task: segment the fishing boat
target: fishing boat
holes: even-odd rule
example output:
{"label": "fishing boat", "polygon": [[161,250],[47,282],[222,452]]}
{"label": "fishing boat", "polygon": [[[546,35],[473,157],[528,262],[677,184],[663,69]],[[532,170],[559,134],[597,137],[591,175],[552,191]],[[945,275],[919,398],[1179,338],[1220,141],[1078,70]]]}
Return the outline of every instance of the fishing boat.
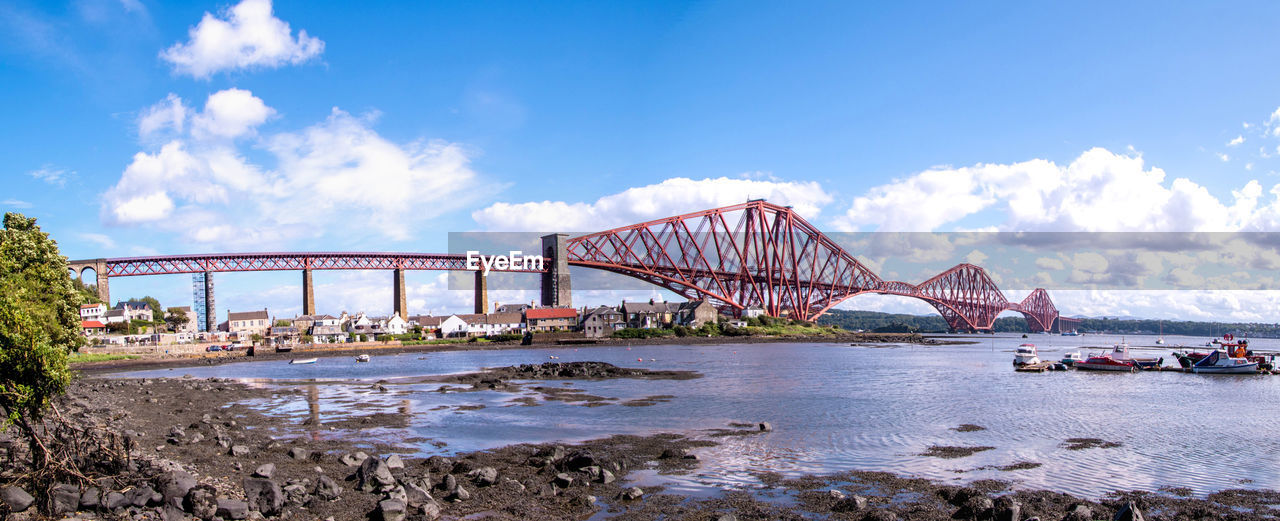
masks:
{"label": "fishing boat", "polygon": [[1133,360],[1123,359],[1115,359],[1109,354],[1092,355],[1083,361],[1074,363],[1074,368],[1082,370],[1106,371],[1121,372],[1136,372],[1140,370],[1139,366]]}
{"label": "fishing boat", "polygon": [[[1231,333],[1223,334],[1222,340],[1216,339],[1210,342],[1210,346],[1217,345],[1231,358],[1241,358],[1258,365],[1258,369],[1265,370],[1272,370],[1274,366],[1274,355],[1264,355],[1256,354],[1248,348],[1249,343],[1247,338],[1236,339]],[[1210,352],[1194,353],[1185,353],[1179,357],[1180,364],[1185,368],[1190,368],[1207,356],[1211,354]]]}
{"label": "fishing boat", "polygon": [[307,359],[298,359],[290,360],[289,364],[293,365],[310,364],[314,364],[319,360],[316,358],[309,358]]}
{"label": "fishing boat", "polygon": [[1021,366],[1033,364],[1037,364],[1041,361],[1039,360],[1036,345],[1029,343],[1024,343],[1017,347],[1015,351],[1015,357],[1013,363],[1016,366]]}
{"label": "fishing boat", "polygon": [[1083,360],[1079,352],[1067,352],[1061,360],[1060,363],[1068,367],[1074,367],[1078,362],[1079,364]]}
{"label": "fishing boat", "polygon": [[1259,364],[1242,357],[1232,357],[1227,350],[1215,350],[1191,367],[1191,372],[1199,374],[1254,374],[1258,372]]}
{"label": "fishing boat", "polygon": [[1061,332],[1061,336],[1079,336],[1079,332],[1072,330],[1074,331]]}
{"label": "fishing boat", "polygon": [[1163,362],[1163,358],[1147,357],[1135,357],[1130,354],[1128,344],[1123,342],[1114,345],[1110,355],[1113,359],[1120,360],[1126,360],[1134,362],[1140,369],[1157,369]]}
{"label": "fishing boat", "polygon": [[1185,369],[1189,369],[1195,365],[1198,362],[1209,355],[1209,352],[1203,352],[1191,351],[1193,352],[1180,351],[1171,353],[1178,361],[1180,366]]}
{"label": "fishing boat", "polygon": [[371,357],[367,354],[361,354],[356,357],[355,360],[358,363],[365,362],[369,362]]}
{"label": "fishing boat", "polygon": [[1162,320],[1160,323],[1160,328],[1159,335],[1156,341],[1154,342],[1158,345],[1162,345],[1165,344],[1165,340],[1163,339],[1163,335]]}

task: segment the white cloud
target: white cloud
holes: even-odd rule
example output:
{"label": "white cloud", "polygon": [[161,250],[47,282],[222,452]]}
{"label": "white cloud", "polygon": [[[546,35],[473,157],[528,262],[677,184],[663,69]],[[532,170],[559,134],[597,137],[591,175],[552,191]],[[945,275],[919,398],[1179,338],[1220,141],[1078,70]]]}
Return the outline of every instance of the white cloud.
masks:
{"label": "white cloud", "polygon": [[966,255],[965,260],[966,263],[977,265],[981,265],[988,257],[986,254],[976,249]]}
{"label": "white cloud", "polygon": [[1243,135],[1238,135],[1237,137],[1231,140],[1227,144],[1227,146],[1232,147],[1237,146],[1245,142]]}
{"label": "white cloud", "polygon": [[98,245],[104,248],[114,248],[116,244],[115,241],[105,234],[83,232],[78,234],[80,238]]}
{"label": "white cloud", "polygon": [[153,105],[144,111],[140,117],[138,123],[140,136],[146,138],[166,129],[179,133],[183,131],[189,109],[176,94],[170,93],[164,100]]}
{"label": "white cloud", "polygon": [[6,207],[23,209],[30,208],[34,205],[26,201],[14,199],[5,199],[7,200],[0,201],[0,205],[6,206]]}
{"label": "white cloud", "polygon": [[249,91],[235,88],[231,88],[214,93],[208,97],[203,112],[192,119],[192,135],[197,139],[222,138],[232,139],[252,133],[254,129],[276,113],[274,109],[267,106],[264,102]]}
{"label": "white cloud", "polygon": [[1050,270],[1062,270],[1066,268],[1062,260],[1053,258],[1044,257],[1036,259],[1035,265],[1040,268]]}
{"label": "white cloud", "polygon": [[1229,162],[1230,160],[1230,156],[1224,153],[1217,153],[1215,154],[1218,159],[1223,162]]}
{"label": "white cloud", "polygon": [[258,67],[273,68],[288,64],[299,64],[315,58],[323,52],[324,42],[317,38],[308,36],[305,30],[299,30],[296,40],[292,35],[289,24],[273,16],[271,0],[242,0],[239,4],[217,15],[206,12],[198,25],[189,30],[189,40],[185,43],[177,43],[160,53],[160,57],[171,64],[176,72],[206,79],[217,72]]}
{"label": "white cloud", "polygon": [[1262,188],[1256,180],[1231,194],[1233,200],[1221,201],[1202,186],[1182,177],[1167,183],[1164,170],[1146,166],[1140,155],[1119,155],[1098,147],[1085,152],[1065,167],[1040,159],[1011,164],[983,164],[960,168],[936,168],[874,188],[853,200],[848,211],[835,222],[842,229],[872,229],[882,231],[933,231],[984,211],[998,221],[1003,213],[1003,221],[996,228],[1005,231],[1217,231],[1247,229],[1274,229],[1280,210],[1273,199],[1268,206],[1259,206]]}
{"label": "white cloud", "polygon": [[[178,234],[189,243],[258,248],[267,243],[348,233],[356,222],[359,233],[348,241],[407,240],[416,225],[480,197],[468,154],[462,146],[441,141],[423,141],[401,144],[390,142],[373,130],[373,117],[355,117],[335,108],[327,119],[298,131],[261,135],[254,129],[276,112],[248,91],[229,89],[211,95],[202,112],[187,116],[191,124],[158,149],[138,151],[117,182],[103,194],[101,215],[106,224],[143,225]],[[263,152],[274,164],[262,164],[249,158],[250,147],[256,160]]]}
{"label": "white cloud", "polygon": [[68,178],[74,176],[75,172],[53,167],[49,165],[45,165],[39,169],[30,172],[27,174],[34,178],[59,187],[64,187]]}
{"label": "white cloud", "polygon": [[591,202],[548,201],[517,203],[497,203],[472,213],[472,217],[486,229],[496,231],[594,231],[744,202],[750,199],[764,198],[773,203],[793,206],[802,217],[811,220],[817,217],[821,209],[833,200],[817,182],[791,182],[721,177],[696,180],[687,178],[671,178],[655,184],[631,188],[619,193],[607,195]]}

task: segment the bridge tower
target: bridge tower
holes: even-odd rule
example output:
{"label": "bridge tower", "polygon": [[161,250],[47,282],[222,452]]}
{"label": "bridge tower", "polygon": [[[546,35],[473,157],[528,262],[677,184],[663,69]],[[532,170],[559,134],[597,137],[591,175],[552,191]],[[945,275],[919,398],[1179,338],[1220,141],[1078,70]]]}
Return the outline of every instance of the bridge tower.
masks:
{"label": "bridge tower", "polygon": [[542,253],[547,270],[542,274],[541,289],[541,305],[551,307],[572,307],[570,278],[567,247],[569,238],[567,234],[550,234],[542,237]]}
{"label": "bridge tower", "polygon": [[487,277],[482,270],[474,270],[474,314],[484,314],[488,313]]}
{"label": "bridge tower", "polygon": [[398,314],[403,320],[408,320],[407,297],[406,291],[405,270],[397,267],[394,271],[393,289],[394,307],[394,312]]}
{"label": "bridge tower", "polygon": [[310,316],[316,314],[315,296],[314,292],[313,275],[311,269],[303,269],[303,306],[302,315]]}

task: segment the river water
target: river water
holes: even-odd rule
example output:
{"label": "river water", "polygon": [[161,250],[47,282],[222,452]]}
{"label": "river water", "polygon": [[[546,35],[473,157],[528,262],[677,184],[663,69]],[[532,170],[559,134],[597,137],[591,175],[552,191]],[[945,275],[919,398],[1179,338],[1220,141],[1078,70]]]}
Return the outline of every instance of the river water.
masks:
{"label": "river water", "polygon": [[[212,376],[308,387],[302,397],[253,403],[266,412],[300,419],[317,413],[325,420],[381,412],[409,415],[410,428],[323,432],[319,435],[411,443],[422,455],[449,454],[524,442],[577,441],[619,433],[696,432],[727,427],[730,422],[770,422],[776,430],[762,435],[719,437],[720,446],[697,450],[703,462],[695,475],[679,476],[638,475],[638,484],[661,483],[677,491],[698,496],[728,486],[758,485],[757,472],[772,471],[791,476],[853,469],[886,471],[956,483],[988,478],[1014,481],[1016,488],[1044,488],[1096,498],[1114,490],[1188,487],[1199,495],[1229,488],[1280,489],[1280,376],[1191,375],[1178,372],[1110,373],[1082,372],[1014,373],[1011,350],[1021,342],[1036,342],[1044,359],[1059,359],[1066,351],[1097,351],[1120,338],[1101,336],[978,335],[957,337],[976,344],[939,346],[781,343],[775,344],[551,348],[373,356],[372,362],[357,364],[349,357],[322,358],[313,365],[290,365],[278,360],[128,373],[119,376]],[[369,381],[474,371],[487,367],[547,362],[551,355],[563,362],[595,359],[620,366],[699,371],[704,378],[680,381],[648,380],[571,381],[572,387],[617,401],[596,408],[545,400],[532,408],[512,402],[520,396],[498,392],[439,393],[437,384],[390,385],[391,393],[370,391]],[[961,459],[941,459],[919,455],[932,445],[996,447]],[[1065,439],[1084,437],[1120,442],[1121,448],[1070,450],[1063,447]],[[1165,337],[1170,346],[1148,351],[1175,365],[1169,353],[1175,344],[1203,345],[1205,338]],[[637,408],[616,403],[654,395],[671,395],[671,400]],[[1041,463],[1040,467],[1005,472],[994,468],[1021,462]],[[1280,349],[1280,341],[1261,339],[1251,343],[1256,350]],[[1131,346],[1154,346],[1154,337],[1129,337]],[[960,424],[977,424],[987,429],[974,432],[954,431]],[[533,383],[560,387],[560,381]],[[464,412],[459,406],[485,406]]]}

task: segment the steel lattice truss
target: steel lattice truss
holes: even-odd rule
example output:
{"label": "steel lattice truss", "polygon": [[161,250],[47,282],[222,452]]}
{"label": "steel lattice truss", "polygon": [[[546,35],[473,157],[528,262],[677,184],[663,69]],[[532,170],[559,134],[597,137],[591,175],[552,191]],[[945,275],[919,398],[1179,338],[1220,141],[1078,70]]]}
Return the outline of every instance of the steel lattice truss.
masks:
{"label": "steel lattice truss", "polygon": [[918,285],[897,281],[885,281],[789,208],[759,200],[746,203],[647,222],[570,239],[568,246],[568,262],[572,265],[603,269],[647,281],[691,299],[711,298],[724,311],[738,313],[749,307],[760,307],[769,315],[814,320],[835,305],[860,293],[874,293],[907,296],[926,300],[942,314],[951,328],[958,330],[991,329],[997,314],[1010,309],[1025,314],[1032,331],[1049,330],[1058,314],[1044,289],[1038,289],[1020,303],[1009,302],[981,267],[963,263]]}
{"label": "steel lattice truss", "polygon": [[[162,256],[106,259],[106,275],[111,277],[124,276],[220,272],[295,270],[350,270],[373,269],[436,270],[466,270],[466,255],[454,254],[375,253],[355,253],[297,252],[291,253],[259,253]],[[493,271],[540,272],[545,270],[507,269],[498,269],[494,266]]]}

